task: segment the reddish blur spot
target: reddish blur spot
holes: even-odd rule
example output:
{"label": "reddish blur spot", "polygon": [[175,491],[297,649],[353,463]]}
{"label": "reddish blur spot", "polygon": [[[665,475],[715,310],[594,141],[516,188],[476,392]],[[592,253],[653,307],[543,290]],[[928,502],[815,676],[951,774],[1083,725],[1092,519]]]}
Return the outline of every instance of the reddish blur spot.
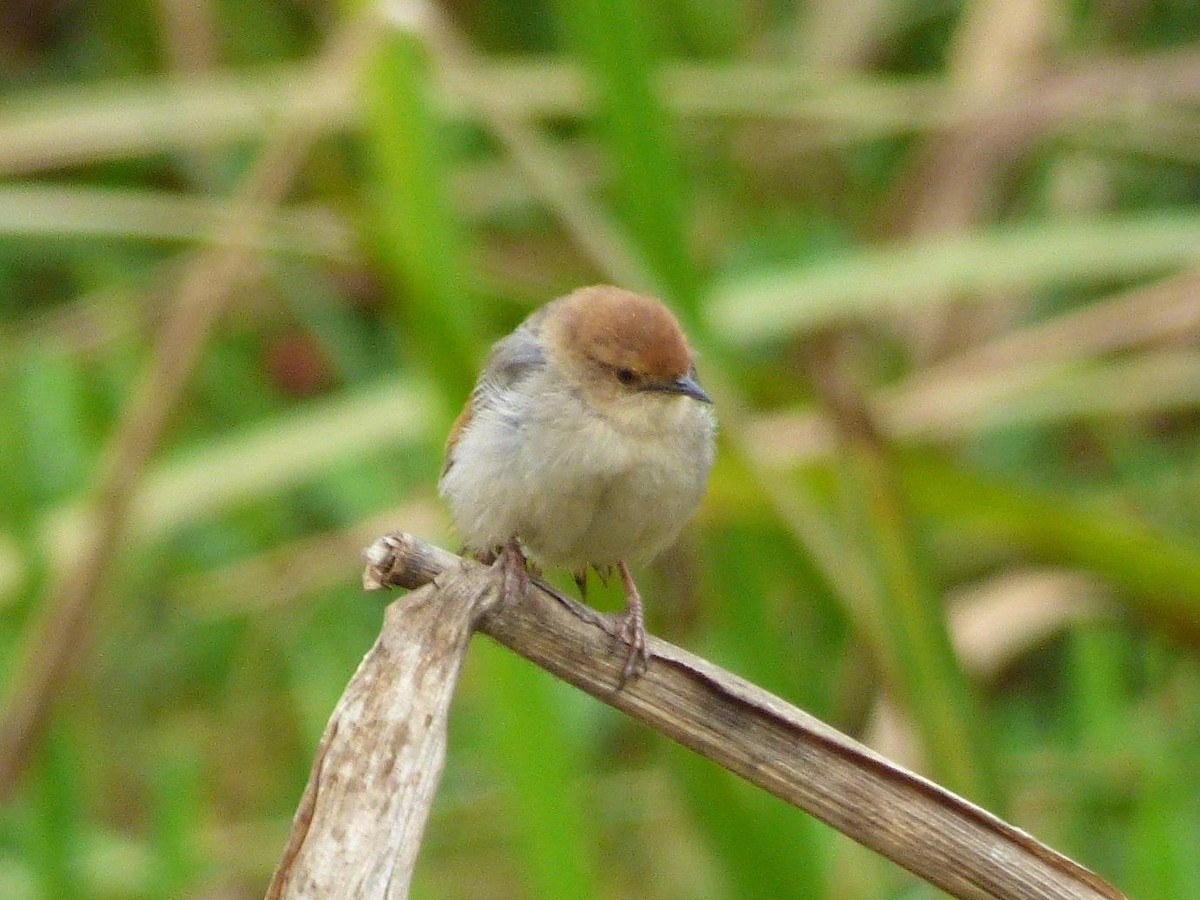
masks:
{"label": "reddish blur spot", "polygon": [[321,346],[309,335],[302,332],[280,337],[267,347],[265,354],[265,364],[269,377],[284,393],[294,396],[308,396],[319,393],[329,388],[333,381],[333,375]]}

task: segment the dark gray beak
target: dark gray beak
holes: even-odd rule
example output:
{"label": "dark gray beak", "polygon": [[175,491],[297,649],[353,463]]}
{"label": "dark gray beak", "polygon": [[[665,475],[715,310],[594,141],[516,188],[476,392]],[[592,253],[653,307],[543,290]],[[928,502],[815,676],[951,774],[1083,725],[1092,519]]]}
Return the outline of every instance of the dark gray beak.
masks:
{"label": "dark gray beak", "polygon": [[701,386],[692,374],[689,373],[673,381],[656,383],[650,389],[689,396],[701,402],[712,404],[713,400]]}

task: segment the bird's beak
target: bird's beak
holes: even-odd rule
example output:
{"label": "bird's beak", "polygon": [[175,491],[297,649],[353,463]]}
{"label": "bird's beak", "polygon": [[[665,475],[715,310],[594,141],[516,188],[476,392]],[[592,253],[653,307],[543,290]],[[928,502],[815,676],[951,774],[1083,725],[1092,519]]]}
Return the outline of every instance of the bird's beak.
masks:
{"label": "bird's beak", "polygon": [[701,402],[712,404],[713,400],[700,385],[693,375],[689,373],[673,381],[660,383],[653,385],[652,389],[689,396]]}

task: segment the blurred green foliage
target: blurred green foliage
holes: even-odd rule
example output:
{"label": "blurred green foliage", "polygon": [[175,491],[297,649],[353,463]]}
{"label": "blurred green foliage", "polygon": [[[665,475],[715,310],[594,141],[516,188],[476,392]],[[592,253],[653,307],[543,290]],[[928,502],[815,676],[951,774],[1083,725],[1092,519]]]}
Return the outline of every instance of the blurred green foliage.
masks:
{"label": "blurred green foliage", "polygon": [[[537,304],[580,284],[613,279],[660,293],[688,323],[725,430],[706,506],[678,548],[642,577],[652,629],[746,676],[984,804],[1143,899],[1200,897],[1200,269],[1200,5],[1180,0],[1143,4],[964,3],[494,2],[438,8],[219,0],[113,3],[8,3],[0,39],[0,663],[8,709],[21,700],[19,672],[38,661],[54,585],[77,576],[93,490],[190,259],[227,233],[230,198],[285,120],[317,135],[298,175],[253,242],[254,263],[204,350],[136,487],[113,562],[0,820],[0,897],[260,897],[279,853],[325,719],[379,626],[381,601],[358,590],[358,549],[390,527],[454,544],[435,492],[441,440],[488,346]],[[916,897],[935,893],[815,822],[487,644],[474,647],[456,699],[447,768],[418,866],[416,898]],[[322,49],[365,14],[368,38],[319,71]]]}

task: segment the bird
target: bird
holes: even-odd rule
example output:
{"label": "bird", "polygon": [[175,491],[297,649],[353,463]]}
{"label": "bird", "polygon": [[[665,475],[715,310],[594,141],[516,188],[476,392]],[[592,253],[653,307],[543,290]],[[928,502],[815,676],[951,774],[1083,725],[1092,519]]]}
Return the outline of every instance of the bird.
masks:
{"label": "bird", "polygon": [[712,399],[697,379],[694,354],[675,316],[657,299],[610,285],[584,286],[537,309],[494,346],[464,408],[450,429],[438,487],[465,550],[500,569],[504,593],[524,593],[530,566],[537,575],[546,567],[570,570],[585,597],[588,567],[605,579],[616,570],[626,593],[623,611],[605,627],[628,647],[620,684],[648,668],[643,602],[630,572],[671,546],[702,500],[715,452],[716,421]]}

